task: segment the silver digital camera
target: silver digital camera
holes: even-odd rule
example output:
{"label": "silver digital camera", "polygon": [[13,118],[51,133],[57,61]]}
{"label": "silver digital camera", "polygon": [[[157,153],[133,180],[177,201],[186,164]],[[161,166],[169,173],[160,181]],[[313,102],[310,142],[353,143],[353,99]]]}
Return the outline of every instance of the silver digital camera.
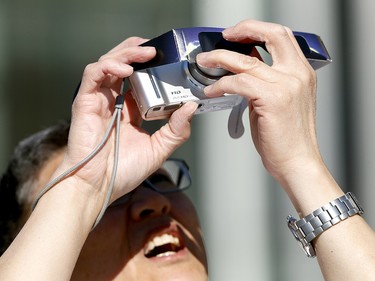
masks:
{"label": "silver digital camera", "polygon": [[[188,101],[194,101],[198,103],[196,114],[233,108],[239,105],[243,100],[241,96],[234,94],[211,98],[206,97],[203,91],[204,87],[213,83],[225,75],[233,75],[227,71],[219,68],[204,68],[198,65],[195,60],[198,53],[219,49],[225,49],[252,56],[261,57],[256,47],[264,47],[263,42],[240,43],[226,41],[222,36],[222,28],[196,27],[190,28],[173,29],[141,45],[156,47],[157,55],[150,62],[132,64],[135,71],[129,78],[130,86],[139,109],[144,120],[154,120],[168,118],[177,109]],[[293,32],[304,54],[315,70],[331,62],[329,54],[319,36],[309,33]]]}

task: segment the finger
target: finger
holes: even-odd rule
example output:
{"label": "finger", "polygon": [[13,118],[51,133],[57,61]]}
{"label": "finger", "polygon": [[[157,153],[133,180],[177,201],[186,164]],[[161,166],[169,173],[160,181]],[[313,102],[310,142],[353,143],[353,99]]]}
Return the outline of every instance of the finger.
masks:
{"label": "finger", "polygon": [[156,55],[156,51],[154,47],[147,47],[134,46],[130,47],[119,49],[111,53],[105,55],[100,58],[99,61],[105,60],[108,59],[116,59],[120,60],[124,63],[128,63],[129,64],[133,62],[145,62],[149,60],[155,56]]}
{"label": "finger", "polygon": [[126,110],[122,111],[124,112],[124,118],[126,122],[128,122],[137,127],[141,126],[143,120],[137,106],[136,102],[133,97],[130,90],[125,94],[125,104]]}
{"label": "finger", "polygon": [[179,109],[174,112],[167,123],[150,137],[152,141],[154,150],[156,154],[155,156],[163,160],[167,159],[171,153],[186,141],[190,137],[191,129],[190,122],[197,108],[198,104],[194,102],[188,102]]}
{"label": "finger", "polygon": [[128,38],[119,44],[115,47],[110,50],[107,54],[110,54],[115,52],[124,48],[132,47],[133,46],[137,46],[142,44],[147,41],[149,40],[139,37],[131,37],[129,38]]}
{"label": "finger", "polygon": [[130,76],[133,72],[133,68],[129,64],[133,62],[144,62],[149,60],[154,57],[156,53],[154,48],[138,47],[130,47],[123,52],[123,56],[119,58],[109,58],[101,60],[96,63],[90,64],[86,67],[83,75],[82,82],[80,87],[80,91],[86,92],[90,92],[95,90],[100,87],[102,82],[110,75],[114,76],[121,79]]}
{"label": "finger", "polygon": [[312,70],[313,70],[310,64],[307,60],[305,55],[304,55],[302,50],[296,39],[296,38],[293,33],[289,28],[286,28],[289,37],[291,41],[295,47],[299,56],[301,60],[302,61],[303,61],[306,66]]}
{"label": "finger", "polygon": [[249,40],[254,40],[260,42],[264,42],[269,53],[271,54],[274,64],[296,63],[300,63],[300,58],[296,47],[289,36],[287,28],[281,25],[272,23],[263,22],[252,20],[247,20],[239,23],[233,27],[223,30],[223,36],[226,40],[239,42]]}
{"label": "finger", "polygon": [[272,83],[267,82],[254,76],[244,73],[234,75],[221,77],[218,81],[213,84],[209,86],[205,87],[204,92],[206,96],[211,97],[216,97],[221,96],[225,94],[237,94],[247,98],[248,100],[261,99],[259,98],[265,99],[269,93],[272,88]]}
{"label": "finger", "polygon": [[104,80],[110,76],[121,78],[127,77],[131,75],[133,71],[132,67],[128,65],[116,60],[112,60],[108,59],[100,62],[90,64],[86,67],[84,71],[80,88],[78,95],[81,93],[90,93],[97,90],[101,85]]}
{"label": "finger", "polygon": [[[130,47],[126,49],[122,49],[117,51],[110,55],[101,58],[99,61],[110,59],[118,60],[126,64],[130,64],[133,62],[145,62],[151,59],[156,53],[153,47],[141,47],[135,46],[137,47]],[[103,87],[110,87],[115,84],[113,83],[117,83],[121,84],[122,81],[117,81],[117,77],[113,77],[109,76],[103,83]],[[118,90],[118,87],[114,88]]]}
{"label": "finger", "polygon": [[272,68],[255,57],[245,55],[235,52],[224,50],[215,50],[205,53],[201,53],[197,55],[197,62],[198,64],[208,68],[222,68],[236,74],[243,73],[247,73],[264,80],[273,80],[273,76],[278,74],[278,72]]}

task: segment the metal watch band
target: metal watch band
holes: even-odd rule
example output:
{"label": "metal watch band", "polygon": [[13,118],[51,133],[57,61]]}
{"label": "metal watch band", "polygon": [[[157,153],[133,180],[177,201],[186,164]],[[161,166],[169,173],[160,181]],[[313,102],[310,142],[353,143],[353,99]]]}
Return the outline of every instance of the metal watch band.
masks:
{"label": "metal watch band", "polygon": [[305,217],[297,221],[295,218],[290,215],[287,218],[288,226],[297,241],[300,242],[303,249],[308,257],[315,257],[316,255],[315,250],[310,242],[323,232],[339,222],[344,220],[347,218],[357,214],[362,215],[364,211],[353,194],[349,192],[344,195],[319,208]]}

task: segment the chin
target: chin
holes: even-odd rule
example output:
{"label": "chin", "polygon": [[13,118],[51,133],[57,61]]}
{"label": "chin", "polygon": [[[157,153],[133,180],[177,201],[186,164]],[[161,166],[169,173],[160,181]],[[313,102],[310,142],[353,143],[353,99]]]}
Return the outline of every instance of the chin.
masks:
{"label": "chin", "polygon": [[204,271],[197,270],[197,271],[189,269],[183,270],[173,270],[169,269],[169,270],[161,272],[158,272],[161,274],[151,274],[149,277],[145,276],[141,278],[142,280],[163,281],[207,281],[208,279],[207,273],[203,270]]}

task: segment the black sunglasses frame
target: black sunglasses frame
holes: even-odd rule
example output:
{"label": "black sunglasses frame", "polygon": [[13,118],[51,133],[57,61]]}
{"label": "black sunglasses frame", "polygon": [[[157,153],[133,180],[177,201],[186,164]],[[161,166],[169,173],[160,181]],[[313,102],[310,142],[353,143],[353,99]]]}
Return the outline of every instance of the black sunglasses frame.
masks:
{"label": "black sunglasses frame", "polygon": [[161,189],[156,186],[148,179],[144,180],[140,186],[136,188],[132,191],[126,194],[119,198],[110,205],[109,207],[118,206],[118,205],[126,203],[131,197],[134,191],[138,188],[142,186],[143,187],[149,188],[161,194],[169,194],[174,193],[181,192],[188,189],[191,185],[192,182],[189,170],[189,166],[187,164],[183,159],[174,158],[170,158],[165,161],[165,163],[171,161],[176,162],[180,169],[179,170],[180,174],[178,175],[178,179],[179,183],[180,181],[183,176],[187,177],[189,184],[183,187],[172,189],[165,190]]}

